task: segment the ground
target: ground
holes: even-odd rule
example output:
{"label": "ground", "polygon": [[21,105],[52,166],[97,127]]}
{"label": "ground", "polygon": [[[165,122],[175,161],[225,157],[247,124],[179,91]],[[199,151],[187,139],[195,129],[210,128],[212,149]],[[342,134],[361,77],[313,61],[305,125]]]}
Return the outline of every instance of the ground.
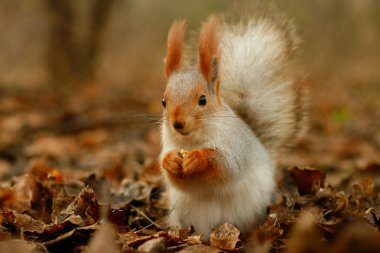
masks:
{"label": "ground", "polygon": [[[275,203],[269,207],[265,221],[246,238],[239,237],[239,230],[228,223],[213,231],[210,243],[204,243],[196,232],[188,230],[167,230],[165,220],[168,213],[166,192],[161,180],[157,157],[160,151],[159,110],[146,103],[126,99],[125,93],[96,84],[53,90],[44,88],[27,92],[14,90],[2,90],[0,101],[0,252],[11,249],[15,252],[118,252],[308,252],[376,252],[380,247],[380,196],[380,132],[378,116],[378,88],[351,83],[348,90],[338,83],[327,92],[331,84],[319,85],[317,81],[310,80],[310,130],[300,144],[281,157],[278,172],[278,183],[279,189]],[[156,108],[160,106],[159,95]]]}

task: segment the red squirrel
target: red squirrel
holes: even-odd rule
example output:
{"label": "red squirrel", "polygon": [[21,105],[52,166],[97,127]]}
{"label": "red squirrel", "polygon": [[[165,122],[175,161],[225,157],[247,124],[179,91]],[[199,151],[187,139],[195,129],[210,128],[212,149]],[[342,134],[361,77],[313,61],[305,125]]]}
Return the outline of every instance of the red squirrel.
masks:
{"label": "red squirrel", "polygon": [[168,81],[162,100],[163,109],[161,166],[169,194],[170,208],[169,220],[170,226],[182,228],[193,226],[195,230],[207,239],[213,229],[226,222],[233,224],[243,233],[247,233],[265,217],[267,207],[273,199],[276,186],[274,177],[277,157],[281,149],[295,142],[306,129],[305,88],[298,85],[300,79],[293,62],[298,43],[293,26],[287,22],[270,18],[254,18],[235,24],[222,23],[217,16],[213,15],[202,26],[199,37],[197,59],[192,61],[187,60],[184,50],[185,21],[177,21],[172,24],[168,34],[165,70]]}

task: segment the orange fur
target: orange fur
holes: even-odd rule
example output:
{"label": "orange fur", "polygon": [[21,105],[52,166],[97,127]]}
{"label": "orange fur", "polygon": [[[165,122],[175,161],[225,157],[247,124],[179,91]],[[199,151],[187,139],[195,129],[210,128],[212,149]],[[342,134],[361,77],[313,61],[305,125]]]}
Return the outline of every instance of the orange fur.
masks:
{"label": "orange fur", "polygon": [[221,160],[217,156],[216,150],[212,149],[198,149],[189,151],[184,159],[182,164],[183,168],[183,178],[190,178],[194,175],[198,174],[202,181],[208,183],[219,183],[224,181],[226,177],[225,171],[223,167],[216,161]]}
{"label": "orange fur", "polygon": [[181,115],[180,111],[180,107],[176,107],[172,110],[171,115],[171,122],[174,122],[176,118],[177,118]]}
{"label": "orange fur", "polygon": [[163,168],[167,170],[170,181],[174,184],[180,187],[186,187],[195,183],[210,184],[223,184],[227,178],[226,171],[219,162],[218,164],[217,151],[213,149],[197,149],[188,152],[183,159],[178,153],[179,152],[172,151],[166,154],[163,160]]}
{"label": "orange fur", "polygon": [[175,151],[170,151],[172,152],[168,152],[163,159],[162,163],[162,167],[169,172],[169,174],[175,175],[177,176],[181,176],[182,172],[182,157]]}
{"label": "orange fur", "polygon": [[180,20],[182,21],[177,21],[173,23],[169,31],[168,36],[167,42],[166,63],[165,68],[166,76],[169,77],[172,72],[176,70],[180,67],[182,55],[184,38],[185,34],[185,28],[186,24],[185,20]]}
{"label": "orange fur", "polygon": [[190,178],[194,175],[205,171],[208,169],[209,165],[208,157],[205,155],[207,154],[205,149],[202,150],[200,149],[196,150],[193,150],[187,153],[185,158],[184,159],[182,164],[183,168],[183,177],[186,178]]}
{"label": "orange fur", "polygon": [[178,122],[184,124],[186,120],[185,121],[186,116],[185,115],[181,109],[180,107],[175,107],[177,108],[174,108],[170,115],[170,121],[173,125],[174,122]]}
{"label": "orange fur", "polygon": [[193,93],[196,95],[194,95],[192,100],[195,105],[197,105],[199,101],[199,97],[202,95],[206,95],[206,91],[204,87],[202,85],[198,84],[196,84],[194,88]]}
{"label": "orange fur", "polygon": [[217,61],[219,57],[218,53],[219,49],[219,21],[216,15],[211,15],[203,25],[201,31],[199,39],[199,66],[201,72],[208,81],[212,78],[211,74],[212,68],[212,62],[214,57]]}

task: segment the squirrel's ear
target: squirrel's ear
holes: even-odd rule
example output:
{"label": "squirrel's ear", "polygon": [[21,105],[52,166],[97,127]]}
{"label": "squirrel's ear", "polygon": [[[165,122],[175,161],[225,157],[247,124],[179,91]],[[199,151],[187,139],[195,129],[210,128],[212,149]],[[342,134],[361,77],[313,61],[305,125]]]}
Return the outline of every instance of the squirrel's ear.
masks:
{"label": "squirrel's ear", "polygon": [[176,21],[172,24],[168,34],[167,43],[167,48],[165,64],[165,68],[166,76],[169,77],[172,72],[176,70],[180,67],[182,55],[184,38],[185,32],[186,21],[184,20],[179,20],[181,21]]}
{"label": "squirrel's ear", "polygon": [[203,25],[200,33],[199,42],[199,67],[200,71],[208,82],[214,83],[217,78],[218,72],[219,50],[219,20],[216,15],[211,15],[206,21]]}

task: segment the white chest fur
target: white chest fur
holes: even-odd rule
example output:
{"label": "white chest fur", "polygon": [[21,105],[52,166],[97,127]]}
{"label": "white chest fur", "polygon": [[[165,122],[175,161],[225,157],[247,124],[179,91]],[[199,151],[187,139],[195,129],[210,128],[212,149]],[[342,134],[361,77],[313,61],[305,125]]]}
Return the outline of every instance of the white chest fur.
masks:
{"label": "white chest fur", "polygon": [[[169,221],[171,227],[188,227],[192,225],[198,233],[203,234],[207,240],[212,229],[226,222],[230,223],[238,227],[242,233],[249,231],[255,225],[262,220],[267,206],[273,197],[275,187],[274,178],[274,169],[270,155],[246,124],[229,109],[225,113],[230,114],[230,117],[224,117],[226,122],[218,121],[207,127],[213,133],[203,133],[210,137],[199,147],[198,145],[192,148],[212,148],[217,150],[223,159],[228,177],[228,180],[225,185],[198,185],[185,193],[166,180],[170,198],[171,211]],[[179,150],[184,148],[170,136],[170,131],[163,126],[163,154],[171,150]]]}

